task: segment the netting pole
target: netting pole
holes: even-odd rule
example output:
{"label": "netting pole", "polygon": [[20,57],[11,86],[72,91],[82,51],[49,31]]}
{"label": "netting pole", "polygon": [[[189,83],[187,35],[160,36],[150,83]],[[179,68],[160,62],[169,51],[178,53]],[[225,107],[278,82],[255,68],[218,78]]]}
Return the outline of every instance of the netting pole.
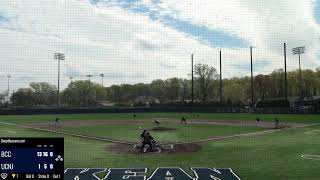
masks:
{"label": "netting pole", "polygon": [[253,82],[254,84],[253,77],[253,63],[252,50],[252,46],[250,46],[250,53],[251,67],[251,97],[252,109],[254,112],[255,107],[254,109],[254,86]]}
{"label": "netting pole", "polygon": [[194,103],[194,82],[193,67],[193,54],[191,54],[191,93],[192,103]]}
{"label": "netting pole", "polygon": [[285,73],[284,71],[285,79],[285,100],[287,100],[287,71],[286,56],[286,43],[284,43],[284,69]]}
{"label": "netting pole", "polygon": [[219,51],[220,66],[220,102],[221,104],[223,100],[222,87],[222,58],[221,51]]}

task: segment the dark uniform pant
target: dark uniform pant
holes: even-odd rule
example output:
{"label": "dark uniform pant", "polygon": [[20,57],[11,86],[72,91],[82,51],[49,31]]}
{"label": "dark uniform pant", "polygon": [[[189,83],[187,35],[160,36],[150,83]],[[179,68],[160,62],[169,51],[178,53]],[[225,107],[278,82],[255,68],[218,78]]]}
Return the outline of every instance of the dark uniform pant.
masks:
{"label": "dark uniform pant", "polygon": [[142,144],[140,151],[141,152],[142,152],[145,145],[149,145],[150,150],[153,151],[152,145],[151,141],[143,141]]}

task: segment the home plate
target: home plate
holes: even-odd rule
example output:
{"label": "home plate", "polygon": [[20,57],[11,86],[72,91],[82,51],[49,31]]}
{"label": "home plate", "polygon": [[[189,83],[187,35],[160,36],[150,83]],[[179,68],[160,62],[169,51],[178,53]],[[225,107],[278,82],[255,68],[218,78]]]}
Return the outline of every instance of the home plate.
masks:
{"label": "home plate", "polygon": [[161,145],[161,148],[165,150],[170,150],[174,149],[174,145],[172,144],[168,144],[170,145]]}
{"label": "home plate", "polygon": [[[170,150],[174,149],[174,145],[172,144],[169,144],[165,145],[160,145],[160,147],[164,150]],[[141,148],[141,144],[137,144],[133,146],[133,149],[140,149]]]}

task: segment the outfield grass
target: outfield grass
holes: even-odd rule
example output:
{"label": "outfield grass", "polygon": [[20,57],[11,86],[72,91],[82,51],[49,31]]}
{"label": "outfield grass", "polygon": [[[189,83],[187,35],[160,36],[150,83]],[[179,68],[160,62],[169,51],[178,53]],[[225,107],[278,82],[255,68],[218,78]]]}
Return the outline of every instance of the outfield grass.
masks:
{"label": "outfield grass", "polygon": [[[263,130],[262,128],[250,127],[225,126],[219,125],[201,125],[193,124],[181,125],[176,123],[166,122],[162,122],[161,126],[165,127],[176,128],[176,130],[172,131],[161,132],[157,131],[151,131],[152,135],[157,141],[166,142],[172,142],[194,140],[199,140],[208,138],[225,136],[249,132],[259,131]],[[62,130],[66,132],[70,132],[84,134],[92,136],[105,137],[111,137],[118,140],[123,140],[137,142],[140,134],[142,130],[140,125],[135,125],[131,124],[125,125],[113,125],[101,125],[86,127],[63,128]],[[151,121],[149,124],[145,124],[142,128],[151,129],[154,127]]]}
{"label": "outfield grass", "polygon": [[[222,120],[250,120],[254,121],[258,117],[263,121],[273,121],[276,116],[281,122],[304,123],[315,123],[320,122],[320,115],[315,115],[305,114],[301,115],[289,114],[276,114],[278,115],[270,114],[260,114],[238,113],[198,113],[194,115],[199,115],[199,118],[190,113],[136,113],[137,115],[136,119],[141,119],[164,118],[170,118],[181,119],[181,117],[185,117],[189,119]],[[15,123],[45,122],[52,121],[57,117],[58,117],[63,121],[91,120],[124,120],[133,119],[133,113],[94,113],[92,114],[68,114],[46,115],[18,115],[0,116],[0,121],[5,121]]]}
{"label": "outfield grass", "polygon": [[[157,154],[149,155],[116,154],[108,150],[109,143],[66,136],[65,139],[65,167],[147,167],[151,170],[159,166],[180,166],[186,169],[199,166],[204,167],[229,167],[234,169],[237,174],[243,179],[256,180],[268,180],[272,179],[299,180],[303,179],[314,180],[318,180],[320,176],[320,160],[309,160],[300,158],[302,154],[313,154],[320,155],[320,131],[313,134],[307,134],[304,132],[320,129],[320,124],[303,128],[297,128],[256,136],[228,139],[220,141],[213,141],[202,144],[202,149],[197,152],[189,154]],[[175,132],[174,138],[180,139],[182,134],[187,133],[183,138],[202,137],[203,134],[216,136],[245,131],[255,131],[255,129],[245,129],[248,127],[226,127],[219,129],[220,126],[192,125],[194,128],[188,126]],[[71,128],[63,129],[70,131],[76,131],[86,133],[96,133],[104,136],[109,135],[131,136],[133,134],[137,134],[136,126],[131,126],[125,127],[103,127],[99,130],[100,127],[88,127],[75,129]],[[4,137],[25,136],[33,137],[50,136],[59,136],[55,134],[23,129],[5,125],[0,125],[0,136]],[[58,115],[64,121],[98,119],[116,119],[123,120],[131,118],[131,114],[85,114],[81,115]],[[0,116],[0,121],[19,123],[25,123],[51,121],[56,115],[40,115],[38,116]],[[253,120],[257,115],[247,114],[200,114],[200,119],[229,120]],[[285,122],[306,123],[320,123],[320,116],[316,115],[277,115],[281,121]],[[164,118],[180,118],[183,114],[146,113],[148,114],[138,114],[137,119],[149,119],[153,117]],[[272,121],[275,115],[259,115],[262,120]],[[159,138],[168,139],[165,134]],[[173,137],[172,133],[169,137]]]}

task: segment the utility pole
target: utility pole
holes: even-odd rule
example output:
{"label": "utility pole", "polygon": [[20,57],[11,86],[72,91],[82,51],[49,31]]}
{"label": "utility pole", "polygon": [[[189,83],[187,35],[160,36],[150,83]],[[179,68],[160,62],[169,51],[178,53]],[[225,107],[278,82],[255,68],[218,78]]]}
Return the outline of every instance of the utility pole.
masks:
{"label": "utility pole", "polygon": [[58,106],[60,109],[60,62],[61,60],[65,60],[65,55],[61,53],[55,53],[54,55],[54,59],[58,60],[58,88],[57,92],[58,100]]}
{"label": "utility pole", "polygon": [[193,54],[191,54],[191,79],[192,77],[191,82],[191,84],[192,88],[191,86],[192,89],[191,89],[192,103],[194,103],[194,81],[193,68],[194,68],[193,65]]}
{"label": "utility pole", "polygon": [[223,100],[222,87],[222,58],[221,51],[219,51],[220,66],[220,102],[221,104]]}
{"label": "utility pole", "polygon": [[286,101],[288,97],[287,94],[287,71],[286,56],[286,43],[284,43],[284,67],[285,65],[284,69],[285,73],[284,72],[285,78],[285,99]]}
{"label": "utility pole", "polygon": [[250,46],[250,53],[251,67],[251,96],[252,108],[253,112],[255,108],[254,105],[254,86],[253,82],[254,84],[253,77],[253,64],[252,49],[254,47]]}

